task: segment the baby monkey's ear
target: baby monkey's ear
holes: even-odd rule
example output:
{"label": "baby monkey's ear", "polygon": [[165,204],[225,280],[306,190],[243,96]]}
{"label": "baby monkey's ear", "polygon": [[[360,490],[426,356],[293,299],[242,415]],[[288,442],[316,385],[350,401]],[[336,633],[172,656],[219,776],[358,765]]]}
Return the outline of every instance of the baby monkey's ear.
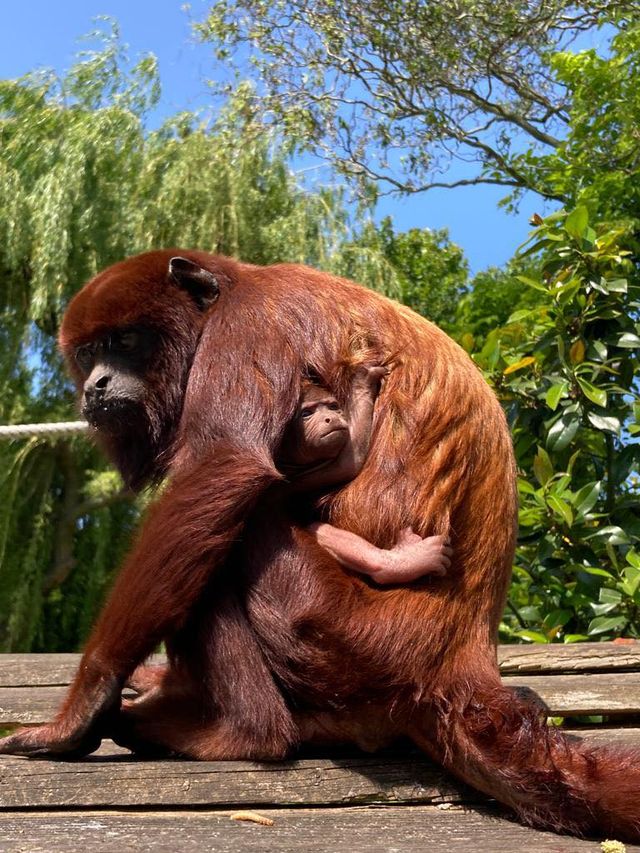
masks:
{"label": "baby monkey's ear", "polygon": [[186,291],[196,304],[200,310],[204,311],[218,299],[220,291],[220,286],[214,274],[191,261],[182,257],[170,258],[168,272],[169,278],[182,289]]}

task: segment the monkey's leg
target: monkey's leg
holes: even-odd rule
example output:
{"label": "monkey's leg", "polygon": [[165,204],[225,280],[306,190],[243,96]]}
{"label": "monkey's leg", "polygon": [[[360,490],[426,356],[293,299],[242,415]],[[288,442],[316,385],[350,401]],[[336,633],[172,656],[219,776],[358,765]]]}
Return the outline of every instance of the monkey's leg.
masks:
{"label": "monkey's leg", "polygon": [[155,693],[147,699],[139,700],[131,703],[125,702],[109,734],[116,743],[146,757],[171,753],[198,760],[274,760],[283,758],[290,753],[292,746],[287,731],[283,735],[273,732],[258,732],[242,728],[235,719],[223,717],[203,717],[200,697],[183,692],[182,695],[167,693]]}
{"label": "monkey's leg", "polygon": [[219,443],[191,466],[180,469],[148,514],[143,530],[117,578],[108,600],[86,646],[76,677],[53,721],[42,726],[22,729],[0,740],[0,754],[74,756],[89,754],[98,747],[104,728],[120,706],[122,688],[128,676],[161,642],[177,631],[200,600],[209,581],[224,564],[233,545],[239,538],[247,517],[263,493],[279,477],[268,461],[268,454],[239,453],[235,445]]}
{"label": "monkey's leg", "polygon": [[222,593],[206,596],[183,629],[167,646],[172,664],[166,669],[139,670],[141,687],[151,684],[151,688],[133,701],[125,701],[110,733],[114,740],[138,753],[149,755],[170,751],[198,759],[247,758],[264,759],[284,757],[298,744],[298,731],[285,701],[265,661],[255,635],[248,621],[239,593],[230,584]]}
{"label": "monkey's leg", "polygon": [[306,744],[321,745],[354,744],[366,752],[375,752],[389,745],[403,733],[396,721],[392,722],[387,706],[382,704],[378,706],[368,703],[364,705],[358,705],[348,709],[299,713],[294,716],[299,729],[301,742]]}

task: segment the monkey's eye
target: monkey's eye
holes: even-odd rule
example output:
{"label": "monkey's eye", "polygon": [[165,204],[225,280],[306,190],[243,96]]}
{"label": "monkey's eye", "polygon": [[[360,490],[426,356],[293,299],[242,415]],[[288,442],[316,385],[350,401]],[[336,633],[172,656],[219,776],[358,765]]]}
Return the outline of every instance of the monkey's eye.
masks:
{"label": "monkey's eye", "polygon": [[92,367],[94,358],[95,348],[94,344],[86,344],[77,348],[75,352],[75,359],[77,364],[84,373],[89,373]]}
{"label": "monkey's eye", "polygon": [[140,341],[140,332],[130,329],[112,333],[109,338],[109,348],[117,351],[126,353],[131,352],[138,348]]}
{"label": "monkey's eye", "polygon": [[340,404],[336,401],[336,402],[329,403],[327,407],[331,410],[334,411],[338,411],[342,410]]}
{"label": "monkey's eye", "polygon": [[311,408],[303,408],[300,414],[300,418],[307,419],[313,416],[314,410]]}

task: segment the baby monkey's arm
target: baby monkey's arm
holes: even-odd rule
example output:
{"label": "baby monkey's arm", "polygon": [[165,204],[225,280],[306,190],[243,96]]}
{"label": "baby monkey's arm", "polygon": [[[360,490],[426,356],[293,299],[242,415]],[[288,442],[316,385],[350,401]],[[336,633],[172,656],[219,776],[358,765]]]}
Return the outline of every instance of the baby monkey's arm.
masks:
{"label": "baby monkey's arm", "polygon": [[354,479],[362,469],[370,447],[374,407],[379,392],[381,380],[389,373],[389,368],[382,366],[359,365],[354,372],[351,392],[347,406],[347,417],[349,425],[349,440],[342,451],[331,465],[331,474],[335,483],[345,482]]}
{"label": "baby monkey's arm", "polygon": [[390,549],[379,549],[360,536],[325,523],[314,523],[307,528],[315,537],[319,544],[343,565],[351,570],[369,575],[379,584],[395,584],[408,583],[428,574],[444,576],[451,564],[452,549],[447,536],[421,537],[408,528],[402,531],[396,545]]}

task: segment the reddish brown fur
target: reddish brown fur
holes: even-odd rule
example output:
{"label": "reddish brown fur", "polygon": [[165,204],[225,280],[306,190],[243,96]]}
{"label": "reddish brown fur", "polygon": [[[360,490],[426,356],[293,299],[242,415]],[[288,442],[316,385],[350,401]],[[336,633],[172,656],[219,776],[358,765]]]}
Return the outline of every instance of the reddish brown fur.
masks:
{"label": "reddish brown fur", "polygon": [[[172,481],[150,514],[89,643],[71,694],[53,724],[0,742],[1,752],[86,752],[106,729],[133,746],[160,745],[197,758],[281,756],[302,740],[349,740],[372,749],[399,734],[407,734],[457,775],[514,808],[526,822],[537,826],[640,840],[640,754],[589,748],[547,728],[540,711],[501,686],[495,658],[495,638],[510,575],[515,533],[514,465],[509,433],[499,405],[467,355],[439,330],[407,309],[347,281],[292,264],[261,268],[195,252],[149,252],[108,269],[73,300],[62,327],[61,344],[70,360],[74,347],[110,325],[143,319],[176,337],[155,378],[153,405],[160,412],[167,375],[174,382],[158,441],[129,448],[105,446],[134,482],[168,468]],[[422,536],[450,532],[455,558],[447,576],[433,585],[378,590],[343,570],[293,520],[283,499],[272,456],[295,409],[303,375],[316,375],[344,402],[349,379],[346,365],[371,357],[394,365],[379,396],[370,453],[361,474],[326,502],[329,521],[382,547],[392,546],[402,528],[411,527]],[[204,318],[166,280],[167,261],[177,253],[213,271],[222,283],[219,301]],[[124,679],[163,637],[169,642],[172,664],[161,685],[105,723]],[[262,730],[265,706],[272,717]]]}

